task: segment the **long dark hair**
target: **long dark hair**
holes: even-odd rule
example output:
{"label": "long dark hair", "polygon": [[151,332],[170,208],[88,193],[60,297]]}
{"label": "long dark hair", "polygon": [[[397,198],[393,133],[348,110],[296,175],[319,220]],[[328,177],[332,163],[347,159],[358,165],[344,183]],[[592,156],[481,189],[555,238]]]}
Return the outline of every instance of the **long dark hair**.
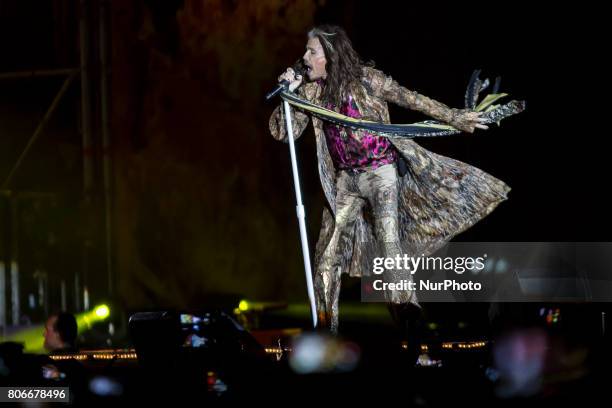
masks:
{"label": "long dark hair", "polygon": [[325,24],[312,28],[308,33],[308,38],[318,38],[324,51],[326,59],[326,68],[327,76],[322,93],[322,99],[324,102],[331,103],[338,109],[350,89],[359,84],[362,76],[364,66],[375,66],[372,61],[365,63],[354,49],[351,42],[343,28],[338,26]]}

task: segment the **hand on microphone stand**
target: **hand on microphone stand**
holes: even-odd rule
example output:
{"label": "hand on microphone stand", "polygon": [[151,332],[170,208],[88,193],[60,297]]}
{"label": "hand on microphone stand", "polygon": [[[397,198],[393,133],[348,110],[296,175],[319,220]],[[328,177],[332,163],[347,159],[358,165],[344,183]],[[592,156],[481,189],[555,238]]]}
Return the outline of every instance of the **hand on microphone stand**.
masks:
{"label": "hand on microphone stand", "polygon": [[301,85],[303,80],[304,66],[302,61],[298,60],[294,66],[289,68],[282,74],[278,77],[278,81],[279,85],[272,91],[266,95],[266,100],[269,100],[275,96],[280,92],[285,89],[287,89],[292,92],[296,89]]}

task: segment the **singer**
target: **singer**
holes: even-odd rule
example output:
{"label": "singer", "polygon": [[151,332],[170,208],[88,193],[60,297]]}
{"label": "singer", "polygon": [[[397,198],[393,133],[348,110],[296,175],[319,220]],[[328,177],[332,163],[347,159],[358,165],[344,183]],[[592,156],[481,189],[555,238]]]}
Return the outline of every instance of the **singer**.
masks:
{"label": "singer", "polygon": [[[335,334],[338,329],[338,302],[342,272],[354,277],[366,275],[371,268],[366,259],[371,259],[371,243],[376,242],[376,247],[382,249],[385,258],[395,258],[406,244],[418,246],[418,254],[427,255],[487,215],[501,202],[505,200],[510,189],[505,183],[470,165],[430,152],[408,138],[378,136],[363,130],[354,130],[330,123],[313,116],[312,120],[316,139],[319,173],[326,200],[319,238],[316,245],[314,263],[314,285],[319,323]],[[305,99],[351,117],[390,123],[387,102],[406,108],[416,110],[465,132],[473,133],[475,128],[487,129],[479,113],[462,109],[454,109],[402,86],[369,63],[364,63],[353,47],[345,31],[338,26],[324,25],[312,29],[307,36],[306,52],[302,59],[307,71],[300,73],[291,67],[278,77],[278,82],[287,81],[289,89]],[[385,291],[385,297],[396,319],[403,309],[420,309],[415,292],[410,290]],[[282,108],[277,106],[270,118],[269,125],[272,136],[279,141],[287,141]],[[296,140],[309,123],[310,115],[293,108],[293,135]],[[411,277],[396,270],[386,271],[385,282],[400,282]]]}

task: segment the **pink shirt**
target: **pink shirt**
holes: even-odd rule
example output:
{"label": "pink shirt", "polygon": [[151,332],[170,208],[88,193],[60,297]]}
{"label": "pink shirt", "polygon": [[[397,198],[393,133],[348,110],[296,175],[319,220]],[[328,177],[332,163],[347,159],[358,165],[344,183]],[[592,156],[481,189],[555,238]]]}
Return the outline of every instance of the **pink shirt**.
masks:
{"label": "pink shirt", "polygon": [[[325,132],[329,152],[337,169],[361,172],[395,162],[397,158],[397,153],[395,147],[391,144],[387,138],[375,135],[363,130],[354,130],[342,127],[329,122],[325,122],[323,127]],[[362,117],[353,98],[350,94],[347,100],[343,103],[339,113],[355,118]],[[326,108],[336,110],[330,103]]]}

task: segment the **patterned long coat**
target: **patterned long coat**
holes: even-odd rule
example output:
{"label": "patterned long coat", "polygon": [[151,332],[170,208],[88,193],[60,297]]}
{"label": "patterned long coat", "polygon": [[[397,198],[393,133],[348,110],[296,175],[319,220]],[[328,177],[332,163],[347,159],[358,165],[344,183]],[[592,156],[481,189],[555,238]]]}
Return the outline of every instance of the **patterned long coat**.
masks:
{"label": "patterned long coat", "polygon": [[[498,204],[506,199],[510,188],[502,181],[473,166],[426,150],[411,139],[394,136],[391,141],[406,162],[409,171],[399,180],[399,220],[400,240],[418,249],[419,254],[428,255],[442,246],[456,235],[464,231],[489,214]],[[362,118],[390,124],[387,101],[405,108],[419,111],[435,119],[470,133],[474,131],[473,123],[466,121],[463,109],[454,109],[399,85],[393,78],[374,68],[365,67],[361,82],[353,94]],[[323,212],[321,228],[315,251],[315,292],[319,300],[329,299],[330,295],[321,282],[339,277],[317,277],[319,260],[333,234],[336,203],[336,171],[328,149],[322,120],[312,116],[317,149],[319,175],[327,203]],[[370,274],[363,259],[367,257],[366,243],[375,241],[373,226],[363,212],[356,221],[354,245],[345,245],[342,256],[341,271],[355,277]],[[280,141],[287,141],[284,116],[282,105],[274,110],[269,121],[270,132],[274,138]],[[316,82],[310,82],[298,88],[298,95],[320,105],[322,86]],[[310,115],[292,108],[294,139],[299,138],[310,121]],[[330,320],[329,314],[338,311],[323,310],[326,302],[320,301],[318,305],[320,320]]]}

